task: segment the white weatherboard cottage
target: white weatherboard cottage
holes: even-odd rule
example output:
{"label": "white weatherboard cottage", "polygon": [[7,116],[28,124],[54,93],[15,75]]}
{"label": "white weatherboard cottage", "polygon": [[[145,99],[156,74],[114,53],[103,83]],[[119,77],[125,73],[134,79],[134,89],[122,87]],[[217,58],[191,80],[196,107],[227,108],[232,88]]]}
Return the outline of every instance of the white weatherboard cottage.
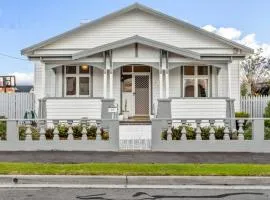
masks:
{"label": "white weatherboard cottage", "polygon": [[46,100],[37,102],[40,116],[50,119],[65,119],[69,118],[78,119],[84,117],[98,119],[110,116],[107,108],[113,105],[117,105],[119,115],[127,115],[131,118],[143,117],[200,118],[221,118],[232,117],[234,111],[239,111],[240,95],[239,63],[246,55],[252,53],[252,49],[172,17],[137,3],[96,20],[83,24],[76,28],[57,36],[29,47],[22,50],[22,54],[28,57],[35,65],[34,92],[37,98]]}

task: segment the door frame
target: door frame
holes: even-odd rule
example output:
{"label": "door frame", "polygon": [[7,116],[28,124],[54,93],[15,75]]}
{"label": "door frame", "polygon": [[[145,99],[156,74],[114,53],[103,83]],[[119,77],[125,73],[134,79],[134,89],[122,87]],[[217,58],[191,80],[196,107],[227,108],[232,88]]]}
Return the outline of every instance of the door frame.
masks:
{"label": "door frame", "polygon": [[[132,75],[132,92],[133,96],[132,101],[132,116],[150,116],[151,114],[152,107],[151,102],[152,102],[151,97],[151,89],[152,91],[151,83],[152,79],[151,81],[151,72],[133,72]],[[148,76],[148,84],[149,88],[148,86],[149,93],[148,91],[149,95],[148,100],[149,102],[148,115],[136,115],[136,108],[135,95],[136,97],[135,90],[136,92],[135,83],[135,77],[138,76]]]}

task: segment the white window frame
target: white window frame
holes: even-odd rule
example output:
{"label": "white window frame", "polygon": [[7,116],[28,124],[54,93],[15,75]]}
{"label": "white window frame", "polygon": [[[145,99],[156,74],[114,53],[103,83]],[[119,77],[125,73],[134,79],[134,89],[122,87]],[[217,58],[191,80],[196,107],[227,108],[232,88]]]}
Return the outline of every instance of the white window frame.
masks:
{"label": "white window frame", "polygon": [[[64,67],[64,96],[67,97],[90,97],[91,95],[91,66],[89,65],[88,64],[89,68],[89,73],[87,74],[80,74],[79,70],[81,65],[67,65],[65,66]],[[80,92],[79,89],[80,89],[79,85],[79,81],[80,77],[88,77],[89,79],[89,95],[80,95],[79,92]],[[66,85],[67,87],[67,82],[66,78],[68,78],[69,77],[75,77],[76,79],[76,95],[67,95],[67,90]],[[67,74],[66,72],[66,68],[69,66],[76,66],[76,74]]]}
{"label": "white window frame", "polygon": [[[207,79],[207,96],[205,97],[199,97],[200,98],[208,98],[210,93],[210,86],[209,82],[210,78],[210,66],[207,66],[208,74],[209,75],[198,75],[198,67],[201,66],[206,66],[204,65],[188,65],[186,66],[182,66],[184,67],[183,72],[183,85],[183,97],[188,98],[198,98],[198,84],[198,79]],[[188,79],[194,79],[194,97],[186,97],[185,94],[185,80],[187,80]],[[194,67],[194,75],[185,75],[185,67],[189,67],[190,66]]]}

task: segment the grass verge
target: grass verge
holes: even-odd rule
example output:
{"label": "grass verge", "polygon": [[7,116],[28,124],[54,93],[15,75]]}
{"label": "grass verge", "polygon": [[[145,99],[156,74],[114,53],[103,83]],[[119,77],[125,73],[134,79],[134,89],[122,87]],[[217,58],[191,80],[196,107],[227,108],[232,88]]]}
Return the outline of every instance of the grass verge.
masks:
{"label": "grass verge", "polygon": [[168,176],[172,175],[193,176],[253,176],[270,176],[270,165],[266,164],[145,164],[111,163],[93,163],[71,164],[60,164],[26,163],[16,163],[0,162],[0,174],[25,175],[95,175],[130,175],[137,176],[141,175],[150,176]]}

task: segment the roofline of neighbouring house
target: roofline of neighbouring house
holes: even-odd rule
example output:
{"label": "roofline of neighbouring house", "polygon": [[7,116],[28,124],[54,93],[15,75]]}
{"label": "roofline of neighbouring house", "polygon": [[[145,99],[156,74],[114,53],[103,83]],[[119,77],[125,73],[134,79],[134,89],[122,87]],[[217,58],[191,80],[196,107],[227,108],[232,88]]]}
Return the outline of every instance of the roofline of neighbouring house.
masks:
{"label": "roofline of neighbouring house", "polygon": [[39,48],[52,43],[66,36],[84,28],[98,23],[105,20],[115,17],[130,11],[133,10],[138,9],[151,14],[161,17],[165,19],[173,22],[179,25],[184,26],[191,29],[196,31],[202,34],[210,37],[226,44],[235,48],[237,48],[245,51],[248,53],[252,53],[255,51],[254,50],[248,47],[233,41],[225,38],[214,33],[212,33],[203,29],[186,22],[153,9],[145,6],[138,3],[134,3],[134,4],[107,15],[105,16],[84,24],[77,27],[71,30],[41,42],[21,50],[21,54],[24,55]]}

